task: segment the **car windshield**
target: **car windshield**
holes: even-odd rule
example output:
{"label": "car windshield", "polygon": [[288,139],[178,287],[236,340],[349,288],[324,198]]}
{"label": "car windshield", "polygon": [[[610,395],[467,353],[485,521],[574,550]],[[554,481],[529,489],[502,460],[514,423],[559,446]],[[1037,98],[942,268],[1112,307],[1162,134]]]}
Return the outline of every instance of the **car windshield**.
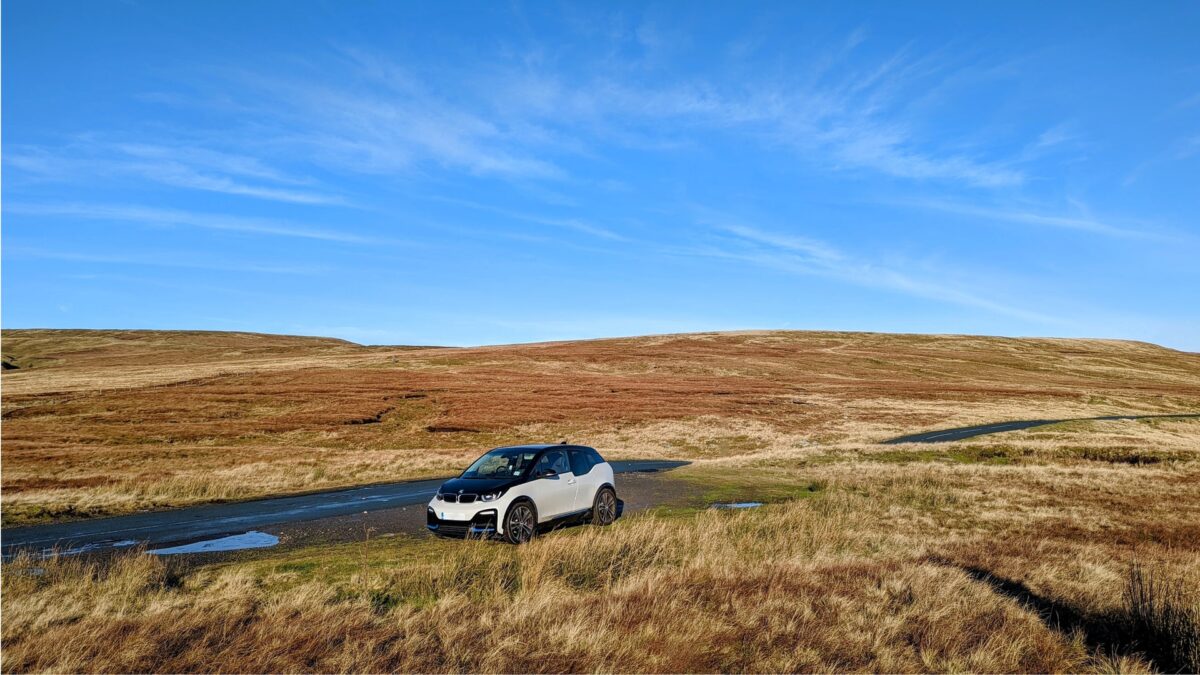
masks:
{"label": "car windshield", "polygon": [[537,452],[525,449],[496,449],[485,454],[477,460],[462,474],[461,478],[499,478],[521,476],[537,455]]}

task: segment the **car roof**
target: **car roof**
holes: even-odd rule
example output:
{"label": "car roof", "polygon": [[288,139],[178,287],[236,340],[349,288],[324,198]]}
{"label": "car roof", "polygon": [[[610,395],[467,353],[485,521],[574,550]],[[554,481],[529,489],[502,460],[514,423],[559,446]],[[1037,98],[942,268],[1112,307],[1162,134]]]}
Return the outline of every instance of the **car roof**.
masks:
{"label": "car roof", "polygon": [[587,448],[587,446],[583,446],[571,444],[566,444],[557,443],[553,444],[532,444],[508,446],[499,447],[493,449],[500,450],[508,450],[512,449],[519,450],[525,450],[539,452],[548,449],[572,449]]}

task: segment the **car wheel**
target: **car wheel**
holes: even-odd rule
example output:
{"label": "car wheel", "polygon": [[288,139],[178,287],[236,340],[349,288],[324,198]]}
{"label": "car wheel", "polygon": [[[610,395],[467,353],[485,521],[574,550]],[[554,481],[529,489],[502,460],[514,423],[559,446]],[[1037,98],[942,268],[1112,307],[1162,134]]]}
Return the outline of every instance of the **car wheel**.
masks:
{"label": "car wheel", "polygon": [[505,521],[505,538],[509,543],[518,544],[528,542],[536,535],[537,519],[536,507],[531,502],[525,501],[515,502],[509,509]]}
{"label": "car wheel", "polygon": [[609,525],[615,521],[617,514],[617,501],[615,493],[612,488],[604,487],[599,490],[596,495],[592,512],[592,523],[596,525],[600,525],[604,526]]}

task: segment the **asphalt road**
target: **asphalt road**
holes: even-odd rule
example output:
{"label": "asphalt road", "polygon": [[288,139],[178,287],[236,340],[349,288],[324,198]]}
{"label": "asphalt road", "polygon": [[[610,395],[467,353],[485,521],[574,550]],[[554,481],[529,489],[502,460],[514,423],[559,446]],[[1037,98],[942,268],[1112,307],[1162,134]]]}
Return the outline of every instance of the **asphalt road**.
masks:
{"label": "asphalt road", "polygon": [[[18,549],[29,549],[39,552],[54,549],[67,553],[98,552],[138,544],[153,546],[234,534],[281,524],[327,519],[425,503],[445,478],[384,484],[286,497],[222,504],[214,504],[171,510],[47,525],[11,528],[0,530],[0,546],[7,557]],[[1030,428],[1069,421],[1107,420],[1132,420],[1154,418],[1199,418],[1200,414],[1108,416],[1089,418],[1028,420],[1004,422],[908,435],[883,442],[889,444],[950,442],[982,435]],[[686,461],[613,461],[616,473],[663,471],[682,466]]]}
{"label": "asphalt road", "polygon": [[1180,414],[1174,415],[1107,416],[1088,418],[1052,419],[1014,421],[912,434],[884,441],[885,444],[924,443],[936,443],[956,441],[982,435],[1025,429],[1064,422],[1077,421],[1096,421],[1129,420],[1160,418],[1198,418],[1200,414]]}
{"label": "asphalt road", "polygon": [[[374,485],[356,488],[242,502],[205,505],[171,510],[47,525],[7,528],[0,531],[0,546],[6,556],[22,548],[40,552],[52,548],[69,553],[96,552],[138,544],[157,545],[244,532],[282,523],[305,521],[393,508],[426,502],[446,478]],[[611,461],[616,473],[663,471],[682,466],[686,461]]]}

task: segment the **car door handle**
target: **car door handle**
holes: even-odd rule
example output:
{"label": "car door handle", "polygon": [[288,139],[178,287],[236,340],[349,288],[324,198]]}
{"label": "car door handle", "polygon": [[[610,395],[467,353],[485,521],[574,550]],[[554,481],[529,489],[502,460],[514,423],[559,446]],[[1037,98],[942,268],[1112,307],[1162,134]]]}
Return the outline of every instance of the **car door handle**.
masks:
{"label": "car door handle", "polygon": [[572,480],[567,481],[568,485],[574,485],[578,482],[574,479],[570,479]]}

